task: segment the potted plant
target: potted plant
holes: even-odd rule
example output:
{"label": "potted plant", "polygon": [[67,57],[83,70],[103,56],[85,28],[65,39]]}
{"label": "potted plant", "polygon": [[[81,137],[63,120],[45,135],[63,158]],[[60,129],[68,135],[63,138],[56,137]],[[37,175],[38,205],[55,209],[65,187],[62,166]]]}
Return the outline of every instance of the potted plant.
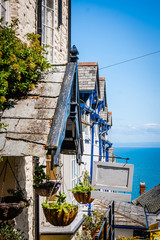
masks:
{"label": "potted plant", "polygon": [[34,186],[33,186],[37,194],[41,196],[45,196],[48,197],[56,193],[58,190],[60,186],[60,182],[59,182],[56,180],[49,181],[50,179],[49,175],[44,172],[44,168],[46,168],[46,166],[42,165],[37,165],[35,169],[34,176],[33,175]]}
{"label": "potted plant", "polygon": [[[85,219],[83,223],[83,227],[82,225],[83,231],[89,231],[90,231],[90,232],[93,240],[94,239],[96,235],[97,236],[103,223],[104,219],[104,214],[99,211],[95,211],[91,213],[91,216],[89,216],[83,215],[83,216]],[[102,238],[103,232],[102,233],[100,237],[101,238]]]}
{"label": "potted plant", "polygon": [[94,190],[98,190],[93,188],[92,187],[92,186],[89,180],[89,175],[88,171],[84,171],[83,176],[83,181],[81,181],[80,179],[79,184],[78,184],[71,190],[77,202],[84,204],[90,203],[95,199],[91,198],[91,191]]}
{"label": "potted plant", "polygon": [[9,196],[4,196],[6,197],[1,198],[0,207],[0,220],[2,220],[3,221],[12,219],[19,215],[23,210],[24,208],[29,206],[31,202],[24,197],[24,193],[22,189],[15,190],[13,189],[8,189]]}
{"label": "potted plant", "polygon": [[78,212],[78,206],[67,203],[66,202],[66,195],[63,193],[59,192],[59,195],[56,195],[57,199],[57,201],[55,202],[48,202],[48,200],[45,201],[42,205],[45,217],[49,223],[55,226],[66,226],[70,224],[75,218]]}
{"label": "potted plant", "polygon": [[8,239],[17,240],[25,240],[24,236],[23,235],[24,231],[23,233],[21,230],[15,228],[14,225],[11,225],[7,223],[6,225],[6,223],[2,223],[1,225],[0,223],[0,240],[10,240]]}
{"label": "potted plant", "polygon": [[84,231],[86,232],[82,231],[81,232],[77,232],[75,238],[75,240],[92,240],[93,239],[91,235],[90,231]]}

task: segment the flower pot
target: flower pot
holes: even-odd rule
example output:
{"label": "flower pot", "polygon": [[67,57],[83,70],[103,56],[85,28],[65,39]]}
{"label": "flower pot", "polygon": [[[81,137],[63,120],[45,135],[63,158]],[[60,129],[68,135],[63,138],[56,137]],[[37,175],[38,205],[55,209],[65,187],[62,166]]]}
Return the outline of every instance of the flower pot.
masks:
{"label": "flower pot", "polygon": [[[99,230],[98,230],[95,232],[91,233],[92,239],[95,239],[96,235],[97,237],[99,233]],[[102,231],[99,237],[99,239],[103,239],[104,235],[104,229],[102,229]]]}
{"label": "flower pot", "polygon": [[59,182],[49,181],[48,182],[42,183],[37,187],[35,185],[33,186],[35,190],[36,193],[41,196],[45,196],[47,197],[51,196],[57,192],[60,186],[60,183]]}
{"label": "flower pot", "polygon": [[77,206],[73,209],[68,209],[68,212],[67,213],[62,210],[60,211],[56,210],[58,209],[43,208],[44,214],[46,218],[49,223],[55,226],[66,226],[70,224],[75,218],[78,212],[78,206]]}
{"label": "flower pot", "polygon": [[26,205],[26,203],[27,202],[23,201],[16,202],[15,198],[11,196],[7,196],[2,198],[2,202],[0,204],[0,220],[4,221],[5,220],[9,220],[14,218],[20,214],[23,210],[23,209]]}
{"label": "flower pot", "polygon": [[91,198],[91,192],[86,192],[78,193],[80,192],[77,192],[73,193],[73,194],[77,202],[84,204],[90,203],[94,201],[93,200],[95,199]]}

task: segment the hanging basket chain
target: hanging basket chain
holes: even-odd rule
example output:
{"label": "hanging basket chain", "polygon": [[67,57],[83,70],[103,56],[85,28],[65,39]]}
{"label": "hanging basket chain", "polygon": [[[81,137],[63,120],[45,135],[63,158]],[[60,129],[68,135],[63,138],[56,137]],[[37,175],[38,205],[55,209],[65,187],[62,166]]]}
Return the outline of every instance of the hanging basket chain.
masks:
{"label": "hanging basket chain", "polygon": [[17,183],[19,191],[20,189],[21,191],[21,189],[18,179],[17,179],[10,163],[8,159],[8,157],[4,165],[0,174],[0,178],[1,177],[4,170],[4,175],[2,184],[1,193],[0,200],[0,204],[2,202],[2,198],[4,187],[6,175],[7,169],[8,164],[14,177]]}
{"label": "hanging basket chain", "polygon": [[[57,183],[59,182],[57,181],[62,179],[61,174],[55,174],[54,170],[53,173],[53,174],[56,180],[56,183]],[[52,191],[53,193],[56,186],[56,184],[53,186],[51,193],[50,191],[49,199],[49,201],[52,195]],[[62,167],[61,165],[60,167]],[[58,180],[58,178],[59,178],[59,179]]]}
{"label": "hanging basket chain", "polygon": [[21,191],[21,189],[18,179],[17,179],[13,170],[9,161],[8,160],[8,164],[10,168],[15,179],[17,183],[19,191],[20,189]]}

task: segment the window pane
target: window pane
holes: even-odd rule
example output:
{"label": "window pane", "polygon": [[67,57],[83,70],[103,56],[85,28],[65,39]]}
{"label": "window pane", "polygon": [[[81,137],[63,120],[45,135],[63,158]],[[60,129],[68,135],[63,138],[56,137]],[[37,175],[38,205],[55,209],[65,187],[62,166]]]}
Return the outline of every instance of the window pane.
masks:
{"label": "window pane", "polygon": [[45,26],[42,26],[42,43],[45,44],[46,44],[45,31]]}
{"label": "window pane", "polygon": [[45,24],[46,20],[45,19],[46,14],[45,13],[45,7],[42,7],[42,24]]}
{"label": "window pane", "polygon": [[47,14],[46,18],[47,22],[46,20],[47,27],[48,26],[52,28],[53,28],[53,11],[49,9],[47,9],[47,13],[46,16]]}
{"label": "window pane", "polygon": [[52,46],[53,44],[53,38],[52,29],[47,28],[47,36],[46,34],[47,40],[46,42],[47,44]]}

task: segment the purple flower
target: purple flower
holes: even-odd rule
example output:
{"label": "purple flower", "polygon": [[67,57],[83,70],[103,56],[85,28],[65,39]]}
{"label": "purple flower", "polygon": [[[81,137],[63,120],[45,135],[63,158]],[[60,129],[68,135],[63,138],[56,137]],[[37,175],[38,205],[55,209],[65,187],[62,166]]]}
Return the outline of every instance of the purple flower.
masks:
{"label": "purple flower", "polygon": [[84,206],[88,207],[90,205],[88,203]]}
{"label": "purple flower", "polygon": [[62,202],[60,202],[60,205],[62,205]]}

